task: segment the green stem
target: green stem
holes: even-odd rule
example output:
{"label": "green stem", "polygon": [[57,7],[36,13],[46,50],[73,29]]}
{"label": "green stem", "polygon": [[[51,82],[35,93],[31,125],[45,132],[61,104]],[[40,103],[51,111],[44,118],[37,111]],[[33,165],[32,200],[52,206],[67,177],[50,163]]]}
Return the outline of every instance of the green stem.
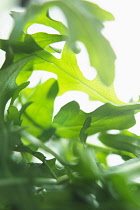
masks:
{"label": "green stem", "polygon": [[129,156],[130,158],[134,158],[137,157],[133,154],[129,152],[121,150],[119,150],[112,148],[108,147],[104,147],[92,144],[87,142],[86,144],[92,147],[96,150],[96,149],[108,154],[116,153],[114,154]]}
{"label": "green stem", "polygon": [[47,146],[42,143],[39,139],[33,136],[29,133],[27,131],[23,131],[22,134],[22,136],[26,138],[31,144],[37,147],[42,149],[47,152],[51,154],[63,165],[67,166],[66,162],[57,154],[51,149]]}
{"label": "green stem", "polygon": [[[25,184],[29,182],[29,179],[27,178],[23,178],[11,177],[9,178],[4,178],[0,179],[0,187],[12,185],[18,185]],[[57,180],[56,179],[48,178],[42,178],[38,177],[40,178],[36,177],[38,178],[34,178],[34,183],[37,184],[56,184],[57,182]]]}

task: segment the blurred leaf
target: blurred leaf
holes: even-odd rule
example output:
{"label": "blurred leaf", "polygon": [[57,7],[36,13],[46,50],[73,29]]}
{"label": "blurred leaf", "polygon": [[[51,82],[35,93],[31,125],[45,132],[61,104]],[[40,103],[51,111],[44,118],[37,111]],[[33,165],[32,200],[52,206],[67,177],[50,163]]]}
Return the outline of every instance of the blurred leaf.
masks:
{"label": "blurred leaf", "polygon": [[137,197],[135,193],[134,193],[130,190],[130,186],[126,177],[121,175],[115,175],[111,178],[112,180],[113,188],[115,189],[115,193],[117,193],[118,198],[121,199],[128,209],[132,209],[135,208],[133,209],[137,208],[136,209],[140,208],[139,198]]}
{"label": "blurred leaf", "polygon": [[13,123],[13,124],[17,125],[21,125],[20,117],[20,113],[16,107],[14,106],[10,106],[8,110],[8,112],[7,117],[8,121],[12,121]]}
{"label": "blurred leaf", "polygon": [[34,156],[43,162],[44,162],[46,158],[43,154],[39,152],[35,152],[33,151],[28,147],[21,144],[17,146],[13,149],[16,151],[23,153],[25,153],[25,152],[30,154]]}
{"label": "blurred leaf", "polygon": [[27,107],[31,104],[32,104],[32,102],[28,102],[23,105],[22,106],[20,110],[20,115],[22,115],[25,111]]}
{"label": "blurred leaf", "polygon": [[0,122],[0,167],[2,171],[3,169],[4,171],[2,172],[1,170],[1,174],[2,176],[2,173],[7,173],[9,174],[8,166],[7,164],[7,160],[8,162],[12,151],[15,146],[16,145],[20,143],[20,138],[19,138],[21,130],[21,128],[13,125],[12,126],[11,122]]}
{"label": "blurred leaf", "polygon": [[2,69],[0,72],[0,91],[0,120],[3,120],[4,116],[4,112],[5,106],[8,100],[12,97],[18,87],[19,90],[18,84],[17,86],[16,82],[16,78],[19,73],[22,69],[27,63],[28,62],[34,57],[32,56],[27,57],[29,58],[25,58],[19,61],[14,63],[5,69]]}
{"label": "blurred leaf", "polygon": [[76,167],[78,169],[76,169],[79,175],[80,176],[81,176],[85,179],[94,180],[99,178],[100,176],[100,169],[95,158],[95,155],[93,150],[89,147],[87,148],[82,149],[84,150],[79,150],[79,162]]}
{"label": "blurred leaf", "polygon": [[[34,88],[26,88],[26,90],[24,90],[23,95],[24,100],[26,100],[26,103],[30,102],[34,102],[29,106],[28,106],[26,110],[22,116],[23,122],[22,126],[29,126],[28,130],[33,134],[35,135],[43,135],[44,131],[49,132],[49,128],[50,130],[52,126],[52,121],[53,111],[54,101],[56,96],[58,92],[58,85],[56,80],[52,78],[52,79],[47,80],[45,83],[41,84]],[[45,135],[44,137],[42,136],[42,138],[45,138]],[[47,137],[46,135],[46,139],[47,141]]]}
{"label": "blurred leaf", "polygon": [[19,95],[20,91],[28,86],[30,82],[26,82],[18,86],[13,94],[10,104],[10,105],[14,105],[13,104],[15,100]]}
{"label": "blurred leaf", "polygon": [[123,131],[119,134],[113,134],[101,133],[99,137],[100,141],[106,145],[113,148],[120,150],[122,150],[133,153],[135,155],[139,155],[140,153],[140,137],[130,132],[126,131]]}
{"label": "blurred leaf", "polygon": [[88,134],[86,133],[85,132],[88,127],[90,127],[91,119],[91,117],[90,117],[86,118],[86,119],[82,128],[80,131],[80,139],[83,145],[85,146],[86,145],[86,141]]}

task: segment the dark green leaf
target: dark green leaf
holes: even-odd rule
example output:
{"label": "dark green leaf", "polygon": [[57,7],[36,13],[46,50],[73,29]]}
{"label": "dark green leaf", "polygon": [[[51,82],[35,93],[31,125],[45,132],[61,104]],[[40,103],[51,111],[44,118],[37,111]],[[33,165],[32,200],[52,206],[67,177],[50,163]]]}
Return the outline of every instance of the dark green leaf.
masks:
{"label": "dark green leaf", "polygon": [[16,107],[14,106],[10,106],[8,110],[8,112],[7,117],[8,121],[12,121],[13,123],[13,124],[17,125],[21,125],[20,114],[20,113]]}
{"label": "dark green leaf", "polygon": [[80,139],[83,145],[85,146],[86,145],[86,141],[88,134],[86,133],[85,132],[88,127],[90,127],[91,119],[91,117],[90,117],[86,118],[86,119],[81,130],[80,131]]}
{"label": "dark green leaf", "polygon": [[25,152],[30,154],[34,156],[43,162],[47,159],[46,158],[43,154],[39,152],[35,152],[28,147],[21,144],[17,146],[16,146],[14,150],[22,153],[26,153]]}

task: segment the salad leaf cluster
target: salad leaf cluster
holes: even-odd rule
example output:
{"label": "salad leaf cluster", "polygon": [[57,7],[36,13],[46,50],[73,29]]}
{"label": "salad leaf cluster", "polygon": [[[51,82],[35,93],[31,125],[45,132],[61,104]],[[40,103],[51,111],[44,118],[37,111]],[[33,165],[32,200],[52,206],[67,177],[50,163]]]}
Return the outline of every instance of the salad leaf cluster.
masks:
{"label": "salad leaf cluster", "polygon": [[[10,12],[15,24],[8,40],[0,40],[0,49],[6,52],[5,60],[0,70],[0,209],[5,210],[19,209],[24,210],[30,209],[39,210],[75,210],[79,209],[83,210],[87,209],[92,210],[107,210],[111,209],[118,210],[140,210],[140,204],[139,199],[140,193],[140,163],[139,159],[140,149],[140,137],[127,130],[136,124],[135,115],[140,109],[140,103],[124,103],[117,96],[113,85],[115,77],[115,54],[108,40],[103,36],[102,31],[104,27],[104,22],[114,20],[113,15],[102,9],[97,5],[88,1],[80,0],[71,1],[71,0],[50,0],[44,3],[29,4],[23,12]],[[69,91],[80,91],[86,93],[90,100],[102,102],[102,105],[88,113],[80,109],[80,104],[76,101],[72,101],[61,107],[58,113],[54,114],[55,104],[55,100],[59,96]],[[96,69],[97,75],[93,80],[88,80],[83,74],[78,64],[76,55],[79,51],[78,42],[83,44],[87,50],[91,66]],[[44,82],[38,82],[34,88],[29,86],[32,74],[41,71],[50,72],[55,74],[57,79],[52,78],[48,79]],[[29,33],[29,27],[38,24],[55,29],[56,33],[39,32],[33,33]],[[67,25],[55,19],[50,13],[51,9],[57,6],[63,13],[67,21]],[[122,158],[123,163],[119,165],[111,167],[108,162],[108,159],[112,153]],[[61,43],[59,49],[53,46],[57,43]],[[112,134],[112,129],[118,132]],[[89,136],[93,140],[89,141]]]}

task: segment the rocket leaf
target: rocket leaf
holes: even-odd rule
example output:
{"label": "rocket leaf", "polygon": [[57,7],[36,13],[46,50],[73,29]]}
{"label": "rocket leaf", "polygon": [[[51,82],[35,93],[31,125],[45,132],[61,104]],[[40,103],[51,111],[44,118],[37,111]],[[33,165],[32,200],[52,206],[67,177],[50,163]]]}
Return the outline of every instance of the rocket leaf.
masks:
{"label": "rocket leaf", "polygon": [[140,104],[134,105],[114,106],[115,105],[107,104],[103,105],[98,108],[94,111],[90,113],[86,113],[81,110],[80,110],[79,106],[77,102],[74,101],[69,103],[62,107],[58,113],[54,118],[54,122],[56,129],[56,134],[62,137],[67,138],[74,138],[79,136],[80,131],[82,128],[85,121],[89,116],[91,119],[90,127],[88,127],[85,131],[86,134],[91,135],[100,132],[108,130],[116,129],[118,130],[127,129],[131,127],[135,124],[134,111],[140,108]]}
{"label": "rocket leaf", "polygon": [[67,91],[75,90],[82,91],[88,94],[91,100],[98,100],[104,102],[108,102],[116,104],[124,104],[117,97],[115,93],[113,85],[109,86],[104,85],[97,76],[93,81],[91,81],[85,78],[79,68],[77,62],[75,54],[66,46],[65,46],[63,50],[61,59],[58,59],[49,53],[44,51],[40,51],[36,52],[36,55],[40,58],[41,58],[40,62],[34,64],[34,69],[46,70],[54,73],[58,76],[59,90],[59,94],[63,94]]}
{"label": "rocket leaf", "polygon": [[26,64],[31,60],[32,60],[33,56],[29,56],[29,57],[23,59],[10,65],[9,67],[2,69],[1,68],[0,75],[0,120],[3,120],[4,118],[4,112],[5,106],[8,100],[12,97],[15,92],[15,91],[18,87],[18,85],[16,83],[16,79],[19,73]]}
{"label": "rocket leaf", "polygon": [[[104,21],[113,20],[115,20],[114,19],[113,15],[97,6],[96,4],[87,1],[79,0],[78,0],[74,2],[70,0],[66,1],[64,0],[60,0],[58,1],[53,1],[52,4],[57,6],[61,8],[64,13],[68,23],[69,35],[70,33],[69,44],[72,49],[76,50],[76,41],[80,41],[83,42],[88,52],[90,58],[90,62],[93,67],[95,67],[102,82],[107,85],[111,85],[114,79],[114,69],[115,55],[109,43],[102,34],[103,24]],[[81,28],[81,24],[82,22],[82,26]]]}

